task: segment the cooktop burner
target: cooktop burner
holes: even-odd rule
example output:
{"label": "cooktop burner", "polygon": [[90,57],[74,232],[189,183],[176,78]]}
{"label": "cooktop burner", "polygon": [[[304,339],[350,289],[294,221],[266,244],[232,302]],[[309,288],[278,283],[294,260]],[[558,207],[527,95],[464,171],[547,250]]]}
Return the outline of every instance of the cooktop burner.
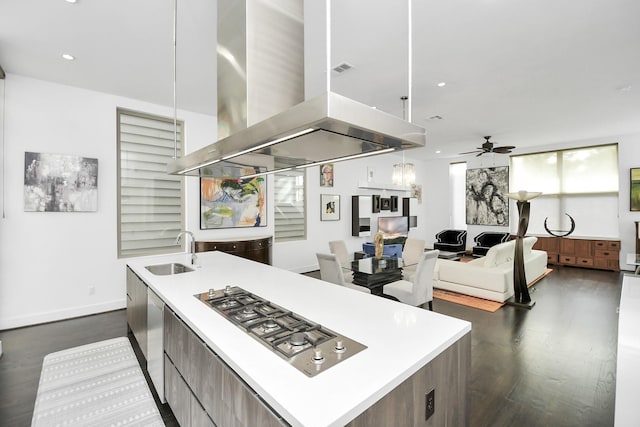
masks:
{"label": "cooktop burner", "polygon": [[234,286],[226,286],[224,290],[211,290],[194,296],[206,304],[308,376],[312,377],[363,350],[367,347],[339,334],[241,288]]}

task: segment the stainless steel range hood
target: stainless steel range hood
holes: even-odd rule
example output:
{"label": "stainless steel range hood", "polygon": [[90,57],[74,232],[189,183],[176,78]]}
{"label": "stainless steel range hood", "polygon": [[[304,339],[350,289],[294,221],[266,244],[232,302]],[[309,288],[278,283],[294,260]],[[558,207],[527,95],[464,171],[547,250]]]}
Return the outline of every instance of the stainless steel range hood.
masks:
{"label": "stainless steel range hood", "polygon": [[[300,0],[291,0],[289,7],[284,0],[277,5],[259,0],[218,0],[218,117],[231,134],[182,158],[169,162],[168,173],[176,174],[207,176],[216,168],[232,165],[252,167],[257,173],[261,173],[396,151],[425,146],[425,130],[400,118],[331,92],[303,102],[304,73],[303,36],[303,20]],[[257,122],[247,127],[252,118]]]}
{"label": "stainless steel range hood", "polygon": [[173,174],[208,175],[201,168],[221,162],[230,162],[235,164],[260,167],[263,172],[277,169],[275,165],[304,166],[322,162],[343,160],[348,157],[381,154],[393,151],[425,146],[424,129],[396,117],[334,93],[327,94],[299,104],[283,112],[192,153],[169,164],[169,172]]}

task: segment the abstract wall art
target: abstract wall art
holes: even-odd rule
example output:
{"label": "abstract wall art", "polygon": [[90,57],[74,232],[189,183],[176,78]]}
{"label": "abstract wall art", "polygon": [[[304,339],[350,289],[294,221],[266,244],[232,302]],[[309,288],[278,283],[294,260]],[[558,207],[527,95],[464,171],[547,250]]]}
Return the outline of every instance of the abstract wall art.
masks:
{"label": "abstract wall art", "polygon": [[71,155],[25,152],[24,175],[24,212],[97,212],[98,195],[97,191],[98,179],[98,159]]}
{"label": "abstract wall art", "polygon": [[640,211],[640,168],[630,168],[630,211]]}
{"label": "abstract wall art", "polygon": [[228,168],[209,168],[210,176],[200,177],[200,229],[207,229],[254,227],[266,226],[266,182],[264,176],[257,176],[242,178],[259,172],[251,168],[232,167]]}
{"label": "abstract wall art", "polygon": [[321,221],[336,221],[340,219],[340,195],[321,194],[321,199],[320,203],[321,211]]}
{"label": "abstract wall art", "polygon": [[509,222],[509,205],[508,200],[505,195],[508,191],[508,175],[509,168],[506,166],[502,167],[496,167],[473,169],[466,170],[466,223],[474,225],[483,225],[508,226]]}

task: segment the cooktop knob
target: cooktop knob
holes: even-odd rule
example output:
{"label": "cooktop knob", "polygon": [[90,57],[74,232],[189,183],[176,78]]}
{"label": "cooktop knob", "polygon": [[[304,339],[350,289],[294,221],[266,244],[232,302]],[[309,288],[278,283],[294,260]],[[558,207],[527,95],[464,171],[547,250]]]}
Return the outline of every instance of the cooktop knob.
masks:
{"label": "cooktop knob", "polygon": [[231,293],[231,287],[230,285],[226,285],[224,292],[225,295],[227,295]]}
{"label": "cooktop knob", "polygon": [[322,353],[322,350],[318,349],[315,349],[314,351],[313,362],[317,364],[319,364],[323,363],[325,359]]}
{"label": "cooktop knob", "polygon": [[342,340],[336,340],[334,349],[335,349],[336,352],[341,353],[345,351],[346,350],[345,348]]}
{"label": "cooktop knob", "polygon": [[208,294],[209,298],[213,298],[214,296],[215,290],[212,288],[210,288],[208,292]]}

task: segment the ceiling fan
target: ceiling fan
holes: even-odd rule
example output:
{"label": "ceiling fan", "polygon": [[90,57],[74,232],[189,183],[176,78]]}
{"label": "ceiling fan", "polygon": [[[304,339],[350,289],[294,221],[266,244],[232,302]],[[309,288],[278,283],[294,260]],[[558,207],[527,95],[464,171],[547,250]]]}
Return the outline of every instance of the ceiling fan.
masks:
{"label": "ceiling fan", "polygon": [[510,153],[513,149],[517,147],[513,146],[502,146],[494,147],[494,143],[490,141],[491,136],[484,136],[485,142],[475,151],[465,152],[459,154],[465,154],[478,153],[476,157],[480,156],[486,153],[496,153],[503,154]]}

